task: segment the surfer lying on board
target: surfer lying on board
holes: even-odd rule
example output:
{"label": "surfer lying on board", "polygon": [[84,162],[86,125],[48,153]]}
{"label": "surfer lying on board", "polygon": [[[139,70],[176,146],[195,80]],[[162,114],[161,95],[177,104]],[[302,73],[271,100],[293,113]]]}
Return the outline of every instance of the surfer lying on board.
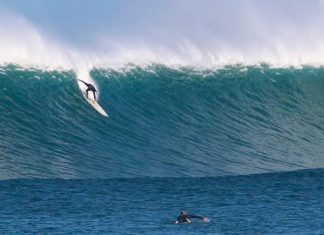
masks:
{"label": "surfer lying on board", "polygon": [[95,92],[97,92],[97,91],[93,85],[85,82],[79,79],[78,80],[85,84],[88,88],[87,87],[86,93],[87,99],[88,97],[88,92],[91,91],[92,91],[94,96],[94,100],[96,101],[96,96]]}
{"label": "surfer lying on board", "polygon": [[203,220],[203,222],[209,222],[209,219],[207,217],[203,217],[201,216],[188,214],[186,211],[181,211],[181,213],[177,218],[176,222],[175,222],[176,224],[181,223],[191,223],[191,218],[197,218]]}

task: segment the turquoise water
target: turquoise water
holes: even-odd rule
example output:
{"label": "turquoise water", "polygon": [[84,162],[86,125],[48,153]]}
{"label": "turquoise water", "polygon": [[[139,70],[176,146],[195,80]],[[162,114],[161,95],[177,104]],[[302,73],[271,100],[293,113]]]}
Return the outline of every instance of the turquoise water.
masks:
{"label": "turquoise water", "polygon": [[92,70],[91,75],[98,85],[100,92],[100,103],[112,117],[107,119],[99,115],[83,98],[75,80],[76,76],[73,71],[59,72],[60,71],[47,72],[10,66],[2,68],[0,76],[0,127],[1,179],[28,178],[110,178],[133,177],[204,177],[274,172],[324,167],[323,153],[324,99],[322,93],[324,86],[324,68],[286,69],[273,69],[266,67],[245,67],[233,66],[217,70],[201,70],[186,68],[175,69],[157,65],[146,69],[134,68],[126,71],[102,70]]}
{"label": "turquoise water", "polygon": [[[104,69],[94,69],[89,72],[100,90],[99,102],[112,117],[105,118],[95,111],[83,98],[77,84],[75,71],[46,71],[10,65],[0,68],[0,192],[1,214],[0,231],[5,234],[48,233],[77,234],[200,234],[323,234],[323,171],[324,97],[324,69],[311,67],[295,68],[271,68],[267,65],[246,67],[238,65],[225,67],[221,69],[172,68],[161,65],[154,65],[144,68],[130,66],[120,70]],[[177,226],[172,223],[182,209],[209,217],[212,222]]]}

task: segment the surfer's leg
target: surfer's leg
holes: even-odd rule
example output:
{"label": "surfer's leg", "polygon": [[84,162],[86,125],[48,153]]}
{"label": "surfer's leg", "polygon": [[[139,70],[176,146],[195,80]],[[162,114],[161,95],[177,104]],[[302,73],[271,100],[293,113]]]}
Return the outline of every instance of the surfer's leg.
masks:
{"label": "surfer's leg", "polygon": [[86,96],[88,99],[88,91],[90,90],[89,87],[86,91]]}
{"label": "surfer's leg", "polygon": [[96,100],[96,96],[95,91],[93,91],[94,97],[95,102]]}

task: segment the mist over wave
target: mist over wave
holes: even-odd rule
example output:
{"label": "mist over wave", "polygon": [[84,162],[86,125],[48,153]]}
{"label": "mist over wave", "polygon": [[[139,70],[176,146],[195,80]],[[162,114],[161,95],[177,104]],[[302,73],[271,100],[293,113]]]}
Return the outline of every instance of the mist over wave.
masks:
{"label": "mist over wave", "polygon": [[279,67],[309,65],[317,66],[323,64],[324,49],[323,42],[324,30],[323,2],[314,0],[306,2],[290,0],[277,4],[266,1],[245,0],[237,1],[209,1],[181,0],[176,2],[172,1],[140,1],[121,4],[113,3],[84,3],[77,7],[86,14],[70,14],[75,8],[74,4],[57,1],[53,4],[38,2],[42,7],[38,17],[33,13],[28,14],[23,10],[18,10],[11,6],[9,1],[4,1],[1,12],[0,33],[1,65],[10,63],[52,69],[60,68],[78,70],[89,70],[93,68],[122,67],[126,64],[147,65],[154,63],[181,66],[216,67],[232,64],[256,65],[262,63],[266,63]]}
{"label": "mist over wave", "polygon": [[151,66],[144,69],[140,67],[128,68],[124,70],[98,69],[91,70],[91,76],[96,80],[101,92],[99,103],[110,113],[111,118],[103,118],[83,99],[75,79],[77,75],[74,71],[46,71],[34,69],[25,69],[12,65],[1,68],[0,76],[0,159],[1,179],[22,178],[92,178],[151,177],[214,176],[247,174],[296,170],[300,169],[323,168],[324,102],[322,92],[324,85],[324,68],[306,67],[302,69],[282,68],[229,66],[219,70],[180,68],[176,69],[160,65]]}

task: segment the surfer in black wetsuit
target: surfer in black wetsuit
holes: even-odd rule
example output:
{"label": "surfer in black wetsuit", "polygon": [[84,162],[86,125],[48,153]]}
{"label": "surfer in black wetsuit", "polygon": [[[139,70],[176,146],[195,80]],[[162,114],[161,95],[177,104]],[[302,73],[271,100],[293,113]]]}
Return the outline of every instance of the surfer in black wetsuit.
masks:
{"label": "surfer in black wetsuit", "polygon": [[97,92],[96,88],[91,84],[85,82],[79,79],[78,80],[85,84],[88,88],[87,87],[86,93],[87,99],[88,97],[88,92],[91,91],[92,91],[94,95],[94,99],[96,102],[96,96],[95,92]]}
{"label": "surfer in black wetsuit", "polygon": [[187,212],[183,211],[181,211],[181,213],[177,218],[176,222],[175,222],[176,224],[181,223],[191,223],[191,218],[197,218],[203,220],[205,222],[209,222],[208,218],[207,217],[203,217],[201,216],[188,214]]}

